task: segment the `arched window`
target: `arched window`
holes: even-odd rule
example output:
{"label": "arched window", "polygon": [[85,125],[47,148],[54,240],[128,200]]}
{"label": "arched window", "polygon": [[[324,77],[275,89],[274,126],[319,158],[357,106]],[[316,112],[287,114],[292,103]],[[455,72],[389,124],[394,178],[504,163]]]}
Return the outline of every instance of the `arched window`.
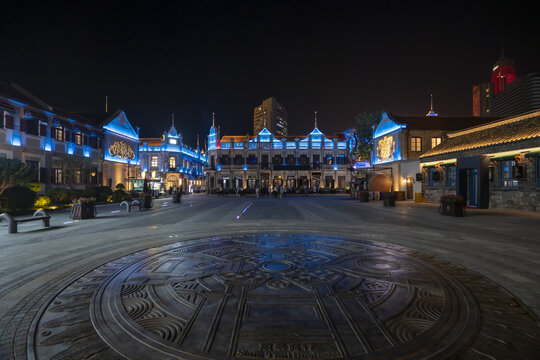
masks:
{"label": "arched window", "polygon": [[175,157],[170,157],[169,163],[169,167],[171,168],[175,168],[176,166],[176,161]]}

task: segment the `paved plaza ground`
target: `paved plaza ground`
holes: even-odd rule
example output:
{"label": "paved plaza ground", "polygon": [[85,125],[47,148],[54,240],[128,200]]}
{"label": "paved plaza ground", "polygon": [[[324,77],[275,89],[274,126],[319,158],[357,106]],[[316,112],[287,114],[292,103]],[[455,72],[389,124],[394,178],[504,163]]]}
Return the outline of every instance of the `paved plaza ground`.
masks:
{"label": "paved plaza ground", "polygon": [[397,202],[396,208],[384,208],[381,202],[362,203],[347,196],[323,196],[267,198],[192,195],[183,197],[181,205],[166,199],[155,200],[154,210],[126,213],[116,204],[99,207],[96,220],[69,221],[66,210],[53,215],[50,229],[43,229],[35,222],[21,225],[18,234],[7,234],[6,223],[0,223],[0,359],[36,359],[93,358],[97,359],[312,358],[414,359],[418,358],[513,359],[540,358],[540,333],[535,313],[540,315],[540,213],[469,209],[466,218],[439,216],[437,205]]}

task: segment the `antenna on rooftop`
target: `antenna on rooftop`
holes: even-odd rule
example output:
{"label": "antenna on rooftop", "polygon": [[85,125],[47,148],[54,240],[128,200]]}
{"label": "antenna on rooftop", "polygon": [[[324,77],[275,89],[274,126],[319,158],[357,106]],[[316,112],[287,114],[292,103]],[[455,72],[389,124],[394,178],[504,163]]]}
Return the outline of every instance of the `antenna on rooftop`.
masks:
{"label": "antenna on rooftop", "polygon": [[315,129],[318,125],[318,113],[319,112],[315,111],[314,124],[315,122]]}
{"label": "antenna on rooftop", "polygon": [[433,106],[433,94],[430,95],[431,100],[430,103],[431,101],[430,111],[425,115],[428,116],[438,116],[438,114],[434,111]]}
{"label": "antenna on rooftop", "polygon": [[215,127],[215,114],[216,113],[212,112],[212,127]]}
{"label": "antenna on rooftop", "polygon": [[108,112],[108,96],[105,96],[105,112]]}
{"label": "antenna on rooftop", "polygon": [[174,127],[174,113],[170,114],[172,115],[172,127]]}

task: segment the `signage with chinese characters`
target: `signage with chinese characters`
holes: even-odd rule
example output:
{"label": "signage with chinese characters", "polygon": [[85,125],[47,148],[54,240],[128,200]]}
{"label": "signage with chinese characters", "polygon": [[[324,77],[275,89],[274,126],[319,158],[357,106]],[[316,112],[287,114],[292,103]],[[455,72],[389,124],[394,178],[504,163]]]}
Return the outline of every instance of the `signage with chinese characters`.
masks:
{"label": "signage with chinese characters", "polygon": [[109,154],[113,157],[117,157],[122,159],[131,160],[135,159],[135,154],[134,152],[128,144],[123,141],[115,141],[109,148]]}
{"label": "signage with chinese characters", "polygon": [[384,137],[378,140],[377,151],[377,155],[379,160],[382,162],[390,160],[392,158],[395,151],[395,142],[393,138],[393,136],[384,136]]}
{"label": "signage with chinese characters", "polygon": [[401,160],[402,159],[401,155],[399,137],[399,132],[392,134],[384,135],[378,138],[374,139],[374,148],[372,154],[372,160],[374,165],[384,163]]}

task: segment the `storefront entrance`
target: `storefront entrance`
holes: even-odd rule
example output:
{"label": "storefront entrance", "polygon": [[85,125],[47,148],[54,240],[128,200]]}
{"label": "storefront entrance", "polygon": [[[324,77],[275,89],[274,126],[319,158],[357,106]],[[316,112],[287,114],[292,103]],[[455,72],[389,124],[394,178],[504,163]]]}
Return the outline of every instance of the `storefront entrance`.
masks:
{"label": "storefront entrance", "polygon": [[407,199],[413,199],[413,187],[414,179],[411,177],[407,177],[406,182],[406,195]]}

